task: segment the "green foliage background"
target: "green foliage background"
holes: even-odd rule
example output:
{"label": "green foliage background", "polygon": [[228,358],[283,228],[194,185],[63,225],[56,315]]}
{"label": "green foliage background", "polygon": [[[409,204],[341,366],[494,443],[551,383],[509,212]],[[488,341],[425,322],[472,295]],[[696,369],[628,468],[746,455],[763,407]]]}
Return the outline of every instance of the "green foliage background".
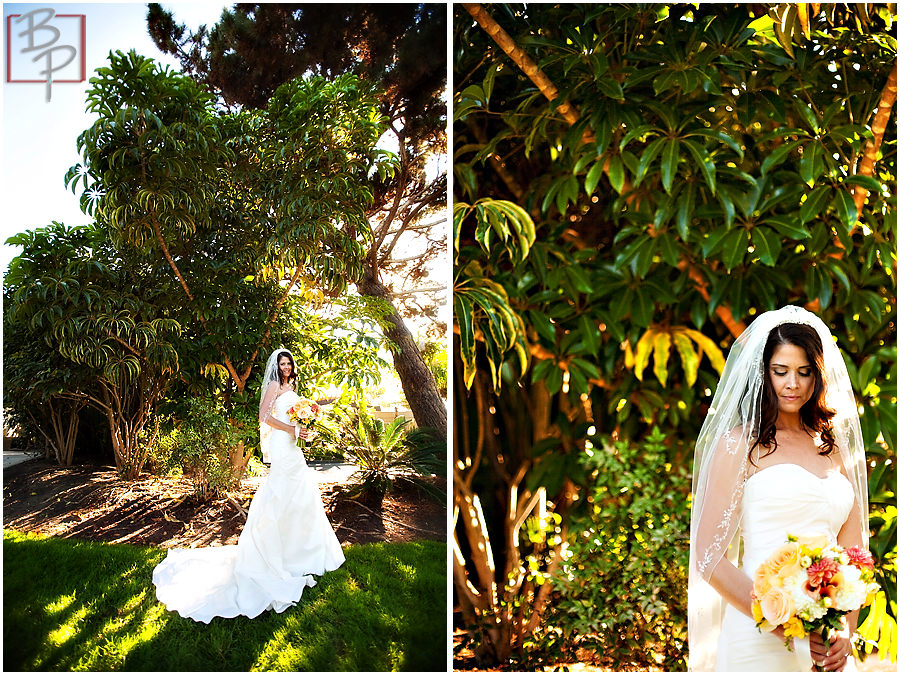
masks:
{"label": "green foliage background", "polygon": [[[833,328],[855,386],[870,466],[871,543],[888,603],[867,626],[885,653],[895,654],[890,630],[896,615],[896,113],[891,100],[883,140],[872,126],[896,60],[893,6],[806,5],[808,24],[786,5],[618,4],[502,5],[483,7],[522,51],[514,61],[462,6],[454,9],[454,104],[455,500],[462,514],[455,529],[460,549],[456,569],[457,626],[467,629],[476,656],[482,663],[558,658],[559,651],[541,653],[541,645],[569,649],[585,642],[617,664],[625,662],[680,670],[685,664],[684,572],[691,448],[715,388],[724,355],[737,333],[759,313],[788,304],[807,306]],[[615,463],[638,484],[661,452],[667,471],[657,471],[647,518],[665,505],[683,527],[651,526],[629,506],[597,500],[597,490],[610,489],[583,461],[588,452]],[[538,551],[514,543],[515,511],[542,488],[562,523]],[[613,563],[632,572],[635,586],[626,593],[620,579],[594,586],[583,581],[607,574],[581,536],[590,519]],[[499,570],[540,569],[554,584],[550,594],[535,573],[519,587]],[[492,600],[485,565],[484,539],[490,540],[499,598]],[[639,581],[649,570],[633,568],[658,558],[658,587],[643,587]],[[524,73],[538,68],[556,89],[553,101]],[[874,171],[860,173],[866,151],[874,146]],[[859,212],[851,193],[861,187],[869,192]],[[633,547],[636,532],[652,535],[642,551]],[[631,519],[631,528],[608,531],[621,518]],[[683,573],[663,574],[663,559]],[[543,616],[528,621],[534,599]],[[464,520],[477,518],[486,537]],[[635,624],[654,627],[636,634]]]}
{"label": "green foliage background", "polygon": [[[256,418],[261,368],[273,347],[293,348],[305,394],[335,386],[362,387],[378,379],[385,309],[378,301],[347,296],[348,283],[358,279],[370,232],[364,209],[372,202],[372,175],[383,181],[393,170],[394,156],[374,146],[386,126],[372,88],[349,73],[330,80],[318,76],[286,82],[277,89],[266,111],[222,112],[212,96],[191,79],[137,53],[117,51],[90,81],[86,107],[97,119],[76,141],[84,162],[69,169],[64,182],[78,192],[83,210],[97,220],[90,227],[68,228],[58,223],[14,236],[9,242],[24,247],[5,276],[4,329],[14,337],[3,357],[11,377],[6,382],[3,407],[24,432],[38,432],[54,443],[60,464],[69,464],[84,405],[102,412],[118,467],[128,478],[138,477],[154,441],[159,413],[190,418],[179,405],[196,396],[219,408],[234,429],[221,437],[219,447],[232,442],[257,443],[243,418]],[[194,459],[218,476],[216,453],[209,447]],[[205,425],[203,410],[193,410],[193,427]],[[288,297],[285,278],[297,292]],[[33,416],[39,406],[51,414]]]}

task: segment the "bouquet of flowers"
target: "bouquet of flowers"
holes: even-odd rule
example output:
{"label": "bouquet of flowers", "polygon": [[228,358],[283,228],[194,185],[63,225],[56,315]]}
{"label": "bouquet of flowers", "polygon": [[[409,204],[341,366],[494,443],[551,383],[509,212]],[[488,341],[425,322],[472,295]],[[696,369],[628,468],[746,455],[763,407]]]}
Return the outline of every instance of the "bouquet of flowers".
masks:
{"label": "bouquet of flowers", "polygon": [[320,415],[321,411],[319,404],[312,400],[307,398],[302,398],[287,410],[288,419],[295,424],[302,424],[309,429]]}
{"label": "bouquet of flowers", "polygon": [[783,627],[786,643],[793,637],[804,638],[811,632],[820,631],[827,639],[827,629],[842,629],[841,619],[845,614],[869,605],[880,588],[874,581],[873,560],[869,552],[858,547],[844,548],[839,545],[830,543],[826,537],[801,538],[789,535],[787,543],[775,551],[757,570],[754,577],[752,597],[752,610],[757,627],[763,631],[772,631],[778,626]]}

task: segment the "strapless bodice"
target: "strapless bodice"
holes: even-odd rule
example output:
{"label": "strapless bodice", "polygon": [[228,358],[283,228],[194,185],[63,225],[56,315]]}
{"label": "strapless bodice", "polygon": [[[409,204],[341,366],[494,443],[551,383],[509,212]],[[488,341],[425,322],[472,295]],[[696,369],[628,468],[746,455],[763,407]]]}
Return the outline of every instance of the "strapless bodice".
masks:
{"label": "strapless bodice", "polygon": [[274,417],[280,421],[287,423],[290,423],[287,417],[287,410],[293,405],[301,399],[295,391],[289,390],[279,395],[274,404],[272,413]]}
{"label": "strapless bodice", "polygon": [[744,485],[742,531],[744,543],[743,566],[750,575],[773,552],[787,540],[787,535],[824,535],[834,542],[852,508],[854,500],[853,489],[844,475],[836,471],[821,478],[797,464],[783,463],[764,468],[749,478]]}
{"label": "strapless bodice", "polygon": [[[269,445],[269,453],[271,462],[270,475],[296,477],[306,470],[307,465],[302,451],[297,445],[294,434],[278,429],[274,429],[271,434]],[[281,394],[276,398],[272,411],[273,416],[280,421],[288,424],[292,424],[287,415],[288,409],[300,400],[300,396],[294,391],[290,390]]]}

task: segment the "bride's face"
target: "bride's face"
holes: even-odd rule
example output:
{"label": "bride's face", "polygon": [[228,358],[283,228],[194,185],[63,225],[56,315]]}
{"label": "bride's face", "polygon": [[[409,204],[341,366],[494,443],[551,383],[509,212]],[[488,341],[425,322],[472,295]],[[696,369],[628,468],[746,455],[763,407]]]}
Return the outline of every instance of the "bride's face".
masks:
{"label": "bride's face", "polygon": [[775,348],[769,363],[768,373],[774,391],[778,398],[779,413],[792,414],[797,414],[805,403],[811,398],[815,384],[814,367],[810,362],[804,349],[798,346],[789,344],[781,344]]}
{"label": "bride's face", "polygon": [[293,369],[291,361],[287,356],[282,356],[279,361],[279,370],[281,374],[283,381],[290,377],[292,373]]}

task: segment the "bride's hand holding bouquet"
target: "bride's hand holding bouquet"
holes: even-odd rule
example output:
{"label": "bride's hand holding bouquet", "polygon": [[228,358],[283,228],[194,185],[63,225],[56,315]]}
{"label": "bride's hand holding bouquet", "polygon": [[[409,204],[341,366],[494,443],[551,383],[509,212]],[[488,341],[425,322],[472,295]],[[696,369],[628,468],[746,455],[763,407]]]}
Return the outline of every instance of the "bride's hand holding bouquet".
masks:
{"label": "bride's hand holding bouquet", "polygon": [[874,582],[873,560],[869,552],[858,547],[844,548],[823,538],[800,538],[789,535],[787,543],[775,551],[757,570],[754,576],[752,599],[753,615],[759,630],[770,632],[779,627],[783,629],[787,646],[791,638],[804,638],[813,633],[822,634],[826,650],[831,646],[827,641],[828,631],[834,631],[839,636],[846,632],[845,615],[863,608],[872,602],[880,587]]}
{"label": "bride's hand holding bouquet", "polygon": [[321,413],[321,406],[313,400],[306,398],[302,398],[287,410],[287,415],[289,420],[296,425],[296,429],[295,433],[298,439],[302,438],[304,440],[308,439],[310,430],[313,424],[319,417]]}

